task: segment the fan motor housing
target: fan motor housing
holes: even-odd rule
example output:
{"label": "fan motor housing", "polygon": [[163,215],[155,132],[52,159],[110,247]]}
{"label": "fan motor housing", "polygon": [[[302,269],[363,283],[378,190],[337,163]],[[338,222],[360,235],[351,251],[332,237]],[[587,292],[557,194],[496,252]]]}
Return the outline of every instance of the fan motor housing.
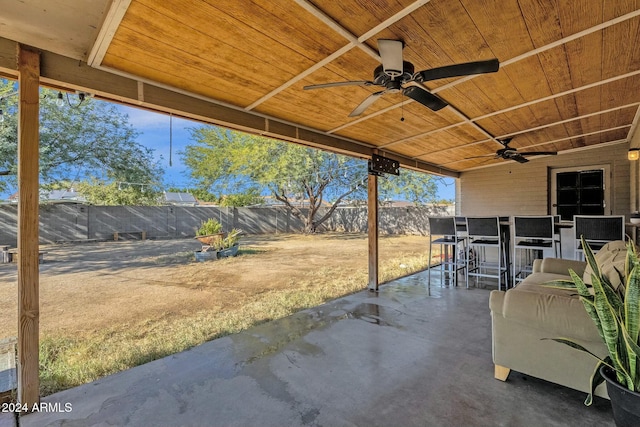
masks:
{"label": "fan motor housing", "polygon": [[[386,73],[385,72],[382,65],[379,65],[374,71],[373,82],[377,85],[384,86],[392,90],[396,89],[400,90],[400,85],[409,81],[413,78],[414,72],[414,66],[411,62],[403,61],[403,71],[401,75],[397,76],[392,76]],[[398,85],[390,83],[392,82],[399,82]]]}

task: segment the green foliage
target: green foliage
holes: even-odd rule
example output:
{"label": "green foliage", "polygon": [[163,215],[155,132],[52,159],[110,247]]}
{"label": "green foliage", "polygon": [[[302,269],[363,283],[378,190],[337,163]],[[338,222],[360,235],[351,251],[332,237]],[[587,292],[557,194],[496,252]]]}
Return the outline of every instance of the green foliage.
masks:
{"label": "green foliage", "polygon": [[[201,188],[216,189],[222,193],[246,190],[247,185],[259,194],[266,189],[293,214],[304,222],[306,232],[315,232],[319,226],[330,217],[334,209],[348,197],[352,199],[366,199],[367,166],[365,161],[294,144],[212,127],[202,127],[190,130],[195,144],[187,146],[182,159],[191,171],[191,175]],[[432,176],[420,173],[403,170],[400,176],[381,180],[381,196],[401,195],[418,204],[430,202],[436,194],[436,182]],[[251,199],[246,193],[241,197],[227,196],[234,207],[248,204],[245,199]],[[331,202],[327,211],[319,211],[327,202]],[[301,209],[301,201],[308,210]]]}
{"label": "green foliage", "polygon": [[152,206],[159,205],[159,198],[161,193],[157,187],[126,184],[115,182],[107,182],[94,179],[77,183],[75,186],[78,192],[82,194],[89,204],[111,206],[132,205],[141,206]]}
{"label": "green foliage", "polygon": [[210,218],[206,221],[202,222],[201,227],[197,230],[196,235],[199,236],[203,236],[215,234],[222,232],[222,226],[216,219]]}
{"label": "green foliage", "polygon": [[238,207],[258,205],[262,204],[264,201],[263,197],[260,194],[258,189],[254,188],[251,188],[245,192],[227,195],[222,196],[219,202],[220,206],[229,207]]}
{"label": "green foliage", "polygon": [[602,273],[588,244],[582,238],[582,245],[585,249],[585,256],[592,270],[592,288],[585,284],[582,278],[570,269],[572,281],[554,282],[550,286],[576,289],[587,312],[596,326],[609,354],[605,359],[601,359],[576,342],[559,338],[555,340],[587,353],[598,359],[598,363],[592,379],[591,391],[584,404],[591,405],[594,388],[604,380],[599,373],[599,368],[605,364],[615,371],[618,383],[632,391],[640,391],[640,349],[638,340],[640,333],[640,261],[633,242],[628,242],[625,269],[622,273],[623,283],[617,289],[612,285],[610,279]]}
{"label": "green foliage", "polygon": [[170,192],[175,192],[190,193],[200,201],[214,203],[224,207],[238,207],[258,205],[263,204],[264,200],[260,193],[259,189],[253,187],[243,192],[226,195],[217,196],[206,189],[200,188],[181,188],[173,187],[166,190]]}
{"label": "green foliage", "polygon": [[219,250],[227,249],[239,244],[239,237],[243,232],[239,229],[233,228],[227,235],[227,236],[219,241],[216,246],[216,249]]}
{"label": "green foliage", "polygon": [[193,195],[197,200],[205,202],[218,203],[220,202],[220,198],[214,194],[210,193],[208,190],[200,188],[185,188],[171,187],[166,191],[171,192],[189,193]]}
{"label": "green foliage", "polygon": [[[364,195],[364,186],[360,185],[366,177],[366,165],[363,161],[310,148],[257,136],[211,127],[203,127],[191,130],[195,144],[187,146],[183,156],[184,163],[190,168],[192,178],[198,182],[201,188],[216,188],[223,192],[241,192],[249,186],[259,195],[263,190],[268,190],[296,216],[303,221],[307,232],[315,232],[318,226],[325,221],[344,198],[349,195]],[[327,214],[318,212],[326,199],[331,199],[333,203],[331,211]],[[302,200],[306,202],[307,211],[303,211],[299,205]]]}
{"label": "green foliage", "polygon": [[429,203],[434,203],[437,192],[437,181],[434,176],[427,174],[410,170],[403,169],[398,177],[391,175],[380,181],[380,194],[383,199],[390,199],[396,196],[403,198],[419,206]]}
{"label": "green foliage", "polygon": [[[70,107],[67,102],[62,107],[56,106],[57,91],[41,88],[40,93],[40,179],[43,184],[65,180],[75,182],[94,178],[106,182],[119,181],[152,184],[158,183],[162,174],[162,170],[153,158],[153,150],[144,147],[135,142],[138,134],[128,122],[128,116],[120,112],[113,104],[89,98],[76,108]],[[0,125],[0,171],[9,173],[8,177],[0,177],[0,186],[14,186],[17,169],[17,96],[8,96],[2,103],[5,121]],[[15,82],[0,81],[0,97],[16,90]],[[77,97],[69,95],[72,105],[78,105]]]}

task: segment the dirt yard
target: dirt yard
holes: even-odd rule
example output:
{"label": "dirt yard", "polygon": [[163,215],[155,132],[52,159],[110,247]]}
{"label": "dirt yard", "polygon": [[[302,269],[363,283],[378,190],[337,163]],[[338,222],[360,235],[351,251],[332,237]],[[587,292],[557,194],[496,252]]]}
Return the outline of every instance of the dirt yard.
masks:
{"label": "dirt yard", "polygon": [[[193,251],[201,247],[195,239],[110,242],[42,246],[47,253],[45,263],[41,265],[40,284],[41,332],[59,335],[83,335],[120,325],[124,327],[143,322],[183,317],[202,310],[223,311],[248,303],[264,292],[292,287],[318,277],[317,272],[327,275],[357,276],[362,278],[362,288],[366,288],[367,250],[367,237],[360,234],[329,234],[312,236],[288,235],[244,237],[241,242],[241,253],[235,258],[199,263],[194,261]],[[0,338],[17,335],[17,279],[16,264],[0,264]],[[403,257],[427,254],[428,238],[420,236],[381,237],[380,244],[380,262],[392,259],[401,272]]]}

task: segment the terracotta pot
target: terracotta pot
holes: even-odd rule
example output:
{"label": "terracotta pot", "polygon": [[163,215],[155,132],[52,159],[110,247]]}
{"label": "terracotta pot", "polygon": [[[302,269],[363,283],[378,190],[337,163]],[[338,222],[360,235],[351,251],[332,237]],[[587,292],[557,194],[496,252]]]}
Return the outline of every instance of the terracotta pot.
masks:
{"label": "terracotta pot", "polygon": [[208,235],[196,236],[195,238],[204,245],[210,245],[210,246],[221,241],[221,240],[225,238],[226,233],[222,232],[220,233],[212,234]]}

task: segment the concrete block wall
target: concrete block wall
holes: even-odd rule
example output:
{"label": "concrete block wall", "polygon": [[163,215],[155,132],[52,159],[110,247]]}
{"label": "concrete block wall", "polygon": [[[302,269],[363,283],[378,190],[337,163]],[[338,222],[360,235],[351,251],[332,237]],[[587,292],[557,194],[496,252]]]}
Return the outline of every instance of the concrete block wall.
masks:
{"label": "concrete block wall", "polygon": [[88,239],[107,240],[113,239],[113,233],[116,232],[122,233],[131,232],[146,231],[147,238],[168,237],[173,237],[167,235],[167,209],[163,207],[108,206],[90,206],[88,222]]}
{"label": "concrete block wall", "polygon": [[[451,205],[446,206],[434,205],[433,206],[415,207],[381,207],[379,210],[379,234],[417,234],[424,235],[428,234],[428,216],[450,216],[455,214],[455,207]],[[362,233],[367,232],[367,208],[356,208],[346,207],[337,209],[325,225],[325,229],[346,232],[357,232]]]}
{"label": "concrete block wall", "polygon": [[[282,208],[231,208],[158,206],[152,207],[130,206],[95,206],[64,204],[40,205],[40,244],[89,240],[113,240],[113,232],[123,233],[145,231],[147,238],[178,238],[193,237],[203,221],[213,218],[219,221],[227,231],[237,227],[248,234],[297,233],[305,229],[302,221]],[[427,215],[453,215],[453,207],[432,207],[380,208],[380,234],[427,234]],[[337,208],[333,215],[320,229],[326,231],[367,232],[367,208]],[[0,209],[0,245],[17,246],[17,205],[2,205]]]}
{"label": "concrete block wall", "polygon": [[41,205],[39,209],[39,222],[40,238],[41,242],[52,243],[59,241],[68,241],[83,240],[87,239],[88,231],[89,206],[79,205]]}

